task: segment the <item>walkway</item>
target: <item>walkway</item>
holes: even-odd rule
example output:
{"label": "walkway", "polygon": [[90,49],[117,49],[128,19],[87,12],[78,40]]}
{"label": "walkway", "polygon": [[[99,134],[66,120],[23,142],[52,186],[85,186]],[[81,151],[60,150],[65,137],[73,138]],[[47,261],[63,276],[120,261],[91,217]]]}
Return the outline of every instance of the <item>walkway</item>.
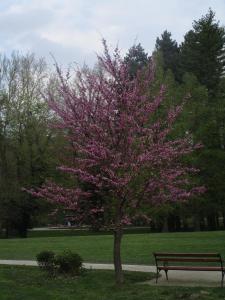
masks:
{"label": "walkway", "polygon": [[[206,287],[219,287],[221,283],[221,272],[209,272],[187,271],[169,271],[168,275],[169,277],[169,281],[166,280],[164,273],[161,273],[161,276],[158,281],[158,285],[167,286],[182,286],[193,287],[197,286]],[[150,272],[155,272],[156,270],[155,266],[139,265],[123,265],[123,270],[131,271]],[[0,265],[18,265],[33,266],[37,266],[37,262],[32,260],[0,260]],[[113,270],[114,268],[113,264],[106,264],[88,263],[84,263],[84,267],[88,269],[96,269]],[[146,284],[156,286],[155,279],[150,281],[146,282]]]}

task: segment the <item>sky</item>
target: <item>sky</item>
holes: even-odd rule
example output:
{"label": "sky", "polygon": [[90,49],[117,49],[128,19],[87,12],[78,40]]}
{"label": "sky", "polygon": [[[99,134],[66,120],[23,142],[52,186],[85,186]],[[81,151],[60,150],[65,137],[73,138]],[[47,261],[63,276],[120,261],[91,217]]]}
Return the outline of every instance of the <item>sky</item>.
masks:
{"label": "sky", "polygon": [[221,25],[225,25],[225,0],[13,0],[0,0],[0,52],[9,56],[12,51],[18,51],[22,53],[31,52],[36,53],[38,57],[44,56],[49,64],[53,63],[50,52],[60,64],[67,65],[71,63],[86,64],[93,65],[96,59],[96,53],[101,53],[102,50],[101,39],[105,38],[110,48],[114,48],[117,44],[124,55],[133,44],[141,43],[144,48],[150,55],[153,50],[156,38],[166,29],[172,33],[172,37],[179,43],[182,42],[184,34],[191,29],[193,20],[197,20],[203,15],[205,15],[210,7],[216,12],[216,17],[220,22]]}

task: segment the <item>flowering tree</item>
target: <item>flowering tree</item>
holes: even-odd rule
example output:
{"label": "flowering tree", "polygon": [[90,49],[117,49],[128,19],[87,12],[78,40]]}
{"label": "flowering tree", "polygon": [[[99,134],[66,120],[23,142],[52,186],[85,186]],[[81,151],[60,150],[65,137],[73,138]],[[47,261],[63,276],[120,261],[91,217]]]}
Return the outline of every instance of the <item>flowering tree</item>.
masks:
{"label": "flowering tree", "polygon": [[60,81],[60,102],[53,95],[49,93],[49,104],[58,117],[57,126],[65,133],[71,147],[72,158],[68,161],[68,165],[60,166],[60,170],[75,178],[73,187],[66,188],[49,182],[32,193],[37,196],[46,198],[76,211],[77,221],[82,222],[88,216],[94,217],[100,214],[104,215],[104,225],[113,230],[114,234],[114,264],[117,283],[123,283],[123,277],[120,251],[123,225],[129,223],[129,216],[139,208],[150,203],[160,204],[170,201],[183,201],[195,193],[201,192],[203,188],[192,188],[188,180],[191,174],[197,170],[182,165],[181,157],[192,152],[198,146],[193,146],[188,137],[169,141],[168,136],[172,129],[174,121],[181,110],[181,106],[170,110],[162,121],[156,116],[156,112],[162,104],[163,98],[164,86],[156,97],[151,96],[149,91],[153,80],[153,69],[150,65],[146,70],[132,80],[128,74],[128,70],[117,49],[110,55],[105,42],[104,43],[104,55],[98,58],[102,68],[103,72],[93,72],[86,70],[78,70],[76,74],[76,84],[71,84],[68,78],[58,70]]}

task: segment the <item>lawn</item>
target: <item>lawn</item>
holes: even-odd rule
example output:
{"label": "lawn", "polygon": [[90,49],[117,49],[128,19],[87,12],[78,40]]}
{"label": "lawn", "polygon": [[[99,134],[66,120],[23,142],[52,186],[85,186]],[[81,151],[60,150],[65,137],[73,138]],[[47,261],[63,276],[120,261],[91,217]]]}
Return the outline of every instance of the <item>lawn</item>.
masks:
{"label": "lawn", "polygon": [[1,300],[41,300],[45,299],[52,300],[68,300],[72,299],[77,300],[134,300],[161,300],[187,300],[191,299],[206,300],[215,300],[224,299],[224,290],[220,288],[198,288],[154,287],[139,283],[150,279],[153,275],[148,273],[130,272],[125,273],[126,282],[121,288],[115,287],[114,280],[114,273],[111,271],[88,271],[82,276],[78,278],[50,278],[36,267],[29,267],[0,266],[0,280]]}
{"label": "lawn", "polygon": [[[138,264],[153,264],[154,262],[152,255],[152,252],[156,251],[183,252],[220,252],[225,259],[225,231],[218,231],[216,232],[167,233],[126,234],[123,239],[122,246],[122,253],[123,263]],[[113,235],[90,235],[88,236],[70,236],[48,237],[39,237],[23,239],[0,239],[0,259],[35,259],[36,254],[43,250],[53,250],[57,252],[67,249],[77,252],[81,255],[86,262],[112,262],[112,257]]]}

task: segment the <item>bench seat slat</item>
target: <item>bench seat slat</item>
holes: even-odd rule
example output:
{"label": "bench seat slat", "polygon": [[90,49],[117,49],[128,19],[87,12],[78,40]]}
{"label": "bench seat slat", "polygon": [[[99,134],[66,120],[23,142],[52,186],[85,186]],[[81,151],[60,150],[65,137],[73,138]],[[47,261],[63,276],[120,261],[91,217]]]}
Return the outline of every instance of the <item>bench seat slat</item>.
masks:
{"label": "bench seat slat", "polygon": [[199,271],[220,271],[224,270],[225,272],[225,269],[223,269],[220,267],[216,267],[200,266],[202,267],[196,266],[158,266],[158,269],[163,270],[182,270]]}

